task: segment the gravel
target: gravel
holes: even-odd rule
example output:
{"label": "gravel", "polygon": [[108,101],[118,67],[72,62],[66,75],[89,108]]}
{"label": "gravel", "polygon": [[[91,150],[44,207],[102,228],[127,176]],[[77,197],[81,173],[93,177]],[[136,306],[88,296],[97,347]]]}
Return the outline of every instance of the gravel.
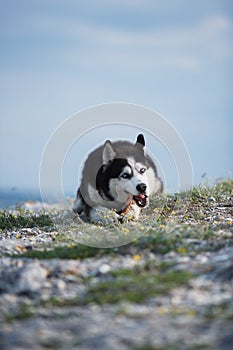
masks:
{"label": "gravel", "polygon": [[[224,212],[215,199],[210,197],[209,202],[217,209],[212,213],[210,209],[204,220],[220,226],[214,232],[214,240],[218,246],[210,247],[208,239],[202,238],[188,237],[183,241],[191,248],[180,252],[172,249],[165,254],[156,253],[144,247],[129,246],[122,255],[116,248],[113,254],[103,254],[97,257],[91,257],[84,259],[32,259],[20,256],[24,252],[50,247],[57,243],[58,231],[47,232],[40,228],[26,228],[9,231],[2,231],[0,235],[0,349],[6,350],[76,349],[85,350],[99,349],[104,350],[124,350],[193,349],[232,350],[233,338],[233,273],[232,218],[229,211]],[[114,304],[99,304],[92,302],[83,305],[76,302],[84,297],[91,286],[107,280],[111,273],[120,269],[133,269],[139,266],[145,266],[148,262],[158,264],[164,263],[175,271],[188,271],[192,276],[187,285],[177,287],[164,294],[153,296],[139,304],[122,300]],[[190,226],[195,221],[191,217]]]}

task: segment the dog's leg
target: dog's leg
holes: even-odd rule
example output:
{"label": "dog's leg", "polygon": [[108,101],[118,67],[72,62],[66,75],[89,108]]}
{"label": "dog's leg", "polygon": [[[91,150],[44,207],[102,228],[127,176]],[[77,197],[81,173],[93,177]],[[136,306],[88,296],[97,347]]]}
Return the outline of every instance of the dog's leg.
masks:
{"label": "dog's leg", "polygon": [[141,210],[134,201],[132,201],[125,211],[121,212],[121,215],[120,213],[121,220],[119,221],[123,222],[121,223],[130,221],[135,220],[137,221],[139,217]]}
{"label": "dog's leg", "polygon": [[85,207],[85,203],[81,194],[80,189],[78,189],[76,197],[72,205],[72,209],[75,213],[80,214],[84,211]]}
{"label": "dog's leg", "polygon": [[139,217],[141,210],[137,205],[135,202],[132,202],[129,210],[128,213],[127,212],[124,218],[124,221],[134,220],[138,220],[139,218]]}

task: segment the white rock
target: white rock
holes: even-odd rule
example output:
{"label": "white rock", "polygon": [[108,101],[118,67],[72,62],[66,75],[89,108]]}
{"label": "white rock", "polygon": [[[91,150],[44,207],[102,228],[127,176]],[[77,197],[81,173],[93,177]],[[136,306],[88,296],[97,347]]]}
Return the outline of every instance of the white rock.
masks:
{"label": "white rock", "polygon": [[108,273],[111,269],[110,265],[106,264],[102,264],[99,268],[99,272],[103,274],[104,274]]}
{"label": "white rock", "polygon": [[216,202],[216,200],[213,196],[209,196],[211,197],[208,197],[208,201],[212,202]]}
{"label": "white rock", "polygon": [[46,281],[47,275],[47,270],[38,262],[26,262],[23,266],[19,266],[10,267],[5,269],[0,277],[0,288],[3,292],[21,294],[30,294],[39,291],[42,286]]}
{"label": "white rock", "polygon": [[18,282],[16,286],[17,286],[17,292],[20,293],[26,293],[35,292],[39,290],[44,282],[46,281],[47,274],[47,270],[40,265],[39,262],[30,262],[23,268],[20,274]]}

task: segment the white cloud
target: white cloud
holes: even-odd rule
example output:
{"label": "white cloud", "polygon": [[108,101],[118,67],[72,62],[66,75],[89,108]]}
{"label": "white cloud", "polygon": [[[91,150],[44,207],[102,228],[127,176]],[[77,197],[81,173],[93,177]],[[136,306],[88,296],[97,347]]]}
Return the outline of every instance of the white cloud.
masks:
{"label": "white cloud", "polygon": [[[124,29],[108,25],[90,23],[80,20],[75,20],[47,17],[34,19],[34,28],[43,34],[54,39],[55,50],[58,50],[59,56],[71,62],[80,64],[81,66],[93,68],[102,63],[113,68],[116,66],[123,65],[128,69],[138,67],[138,69],[143,61],[146,69],[154,69],[155,65],[159,65],[160,69],[172,69],[176,68],[185,71],[195,71],[209,65],[211,61],[216,60],[229,58],[233,56],[232,48],[230,44],[232,37],[232,30],[233,26],[232,22],[229,18],[222,16],[210,16],[196,23],[183,26],[170,26],[165,29],[161,28],[133,29]],[[61,42],[56,47],[55,41]]]}

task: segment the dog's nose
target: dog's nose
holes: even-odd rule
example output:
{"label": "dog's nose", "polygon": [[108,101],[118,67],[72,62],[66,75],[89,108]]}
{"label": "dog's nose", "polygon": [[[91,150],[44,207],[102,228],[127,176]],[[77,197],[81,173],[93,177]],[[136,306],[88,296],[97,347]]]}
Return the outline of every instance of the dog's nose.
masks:
{"label": "dog's nose", "polygon": [[147,187],[148,186],[144,183],[139,183],[136,187],[137,191],[141,193],[144,193],[146,191]]}

